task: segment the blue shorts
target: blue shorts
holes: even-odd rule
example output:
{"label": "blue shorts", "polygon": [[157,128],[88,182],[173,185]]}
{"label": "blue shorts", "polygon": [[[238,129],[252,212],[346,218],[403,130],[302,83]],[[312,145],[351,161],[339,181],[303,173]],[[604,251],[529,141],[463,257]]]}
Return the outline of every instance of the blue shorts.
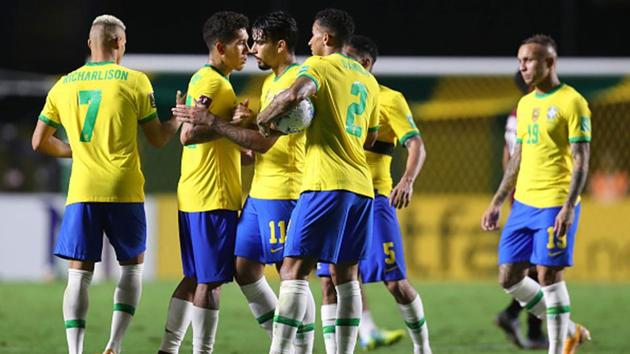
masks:
{"label": "blue shorts", "polygon": [[184,276],[192,278],[196,278],[198,283],[222,283],[232,281],[235,267],[234,260],[234,254],[237,220],[237,211],[227,210],[214,210],[203,212],[185,212],[179,211],[179,227],[181,254]]}
{"label": "blue shorts", "polygon": [[113,203],[91,202],[82,202],[71,204],[66,206],[59,235],[54,250],[55,255],[62,258],[74,260],[100,262],[103,243],[103,233],[105,233],[114,249],[118,260],[125,261],[138,256],[146,250],[146,221],[144,203]]}
{"label": "blue shorts", "polygon": [[236,238],[235,256],[241,257],[264,264],[272,264],[281,262],[284,254],[284,245],[286,237],[286,232],[292,212],[296,204],[296,200],[271,200],[259,199],[248,197],[246,201],[238,223]]}
{"label": "blue shorts", "polygon": [[323,262],[334,263],[357,261],[364,258],[370,242],[372,230],[372,198],[341,190],[333,191],[311,191],[302,193],[291,216],[291,222],[285,244],[284,256],[313,257]]}
{"label": "blue shorts", "polygon": [[573,266],[573,250],[580,212],[581,204],[576,205],[574,222],[565,236],[556,237],[553,231],[555,219],[562,207],[542,208],[536,208],[526,205],[515,200],[511,212],[501,235],[499,243],[499,255],[498,264],[528,262],[535,265],[552,266]]}
{"label": "blue shorts", "polygon": [[404,256],[402,237],[399,224],[396,213],[396,208],[390,205],[388,197],[381,195],[376,195],[374,200],[373,229],[371,246],[368,250],[367,256],[365,260],[361,261],[359,269],[362,282],[366,283],[388,281],[394,281],[406,279],[406,267]]}

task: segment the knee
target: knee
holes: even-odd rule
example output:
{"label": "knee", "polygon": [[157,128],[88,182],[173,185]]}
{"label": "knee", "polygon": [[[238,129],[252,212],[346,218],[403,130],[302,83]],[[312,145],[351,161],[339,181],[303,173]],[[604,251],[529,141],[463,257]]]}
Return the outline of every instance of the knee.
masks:
{"label": "knee", "polygon": [[322,291],[322,302],[325,304],[333,304],[337,302],[337,297],[336,290],[331,279],[331,278],[326,277],[322,277],[320,283],[321,283]]}
{"label": "knee", "polygon": [[407,281],[403,279],[404,280],[392,281],[388,281],[384,282],[388,290],[392,295],[397,303],[402,304],[407,304],[412,302],[415,298],[417,294],[416,292]]}
{"label": "knee", "polygon": [[500,268],[499,273],[498,281],[500,285],[503,289],[508,289],[519,283],[524,277],[523,275],[517,272],[510,271],[509,269],[504,268]]}
{"label": "knee", "polygon": [[539,283],[543,286],[547,286],[562,281],[562,272],[563,268],[555,267],[537,267],[538,279]]}

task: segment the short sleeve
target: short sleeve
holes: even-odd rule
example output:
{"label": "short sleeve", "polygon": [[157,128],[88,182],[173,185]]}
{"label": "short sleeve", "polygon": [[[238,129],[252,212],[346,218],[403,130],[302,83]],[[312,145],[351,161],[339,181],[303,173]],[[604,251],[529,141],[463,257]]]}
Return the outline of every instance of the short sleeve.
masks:
{"label": "short sleeve", "polygon": [[569,143],[583,142],[591,142],[591,113],[586,100],[581,96],[575,100],[571,108],[571,111],[567,112],[567,120]]}
{"label": "short sleeve", "polygon": [[147,76],[144,73],[140,73],[136,87],[136,104],[138,115],[138,120],[139,124],[143,124],[157,118],[157,114],[155,98],[152,86]]}
{"label": "short sleeve", "polygon": [[525,124],[526,119],[524,118],[525,112],[520,102],[519,103],[516,113],[517,124],[516,125],[516,143],[521,144],[522,144],[527,132],[527,128]]}
{"label": "short sleeve", "polygon": [[379,102],[378,85],[375,96],[374,94],[373,108],[371,113],[369,117],[368,118],[368,132],[373,132],[378,131],[380,127],[379,122],[380,124],[379,118],[380,120],[380,111]]}
{"label": "short sleeve", "polygon": [[[46,98],[45,104],[38,118],[41,121],[52,127],[57,128],[61,127],[61,122],[58,110],[56,106],[56,99],[58,88],[59,81],[51,88]],[[62,78],[60,81],[64,79]]]}
{"label": "short sleeve", "polygon": [[398,94],[394,98],[392,106],[386,108],[389,110],[390,125],[401,145],[404,146],[408,139],[421,134],[417,127],[410,109],[407,102],[402,94]]}
{"label": "short sleeve", "polygon": [[297,78],[304,77],[311,79],[315,83],[317,92],[320,90],[324,82],[323,78],[325,77],[324,73],[325,69],[325,63],[320,56],[312,56],[307,59],[300,67],[297,74]]}

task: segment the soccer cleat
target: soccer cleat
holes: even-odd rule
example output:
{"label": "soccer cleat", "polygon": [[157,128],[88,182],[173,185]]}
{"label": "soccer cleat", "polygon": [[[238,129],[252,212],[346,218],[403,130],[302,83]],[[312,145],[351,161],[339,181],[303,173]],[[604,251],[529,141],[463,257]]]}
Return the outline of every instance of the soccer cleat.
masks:
{"label": "soccer cleat", "polygon": [[524,345],[524,349],[536,350],[541,349],[548,349],[549,345],[548,338],[544,335],[539,335],[541,336],[531,338],[529,337],[525,340]]}
{"label": "soccer cleat", "polygon": [[576,324],[576,329],[575,333],[571,336],[567,336],[564,342],[563,349],[563,354],[573,354],[577,352],[578,347],[587,341],[591,341],[591,336],[590,331],[580,324]]}
{"label": "soccer cleat", "polygon": [[359,343],[361,347],[364,351],[367,351],[375,349],[379,347],[391,345],[401,340],[405,333],[405,330],[391,330],[377,329],[372,332],[368,338],[360,338]]}
{"label": "soccer cleat", "polygon": [[525,348],[525,341],[522,337],[520,333],[520,326],[518,318],[511,318],[506,312],[502,311],[497,316],[494,321],[494,324],[498,326],[505,333],[508,340],[513,343],[520,348]]}
{"label": "soccer cleat", "polygon": [[107,349],[102,353],[105,354],[116,354],[113,349]]}

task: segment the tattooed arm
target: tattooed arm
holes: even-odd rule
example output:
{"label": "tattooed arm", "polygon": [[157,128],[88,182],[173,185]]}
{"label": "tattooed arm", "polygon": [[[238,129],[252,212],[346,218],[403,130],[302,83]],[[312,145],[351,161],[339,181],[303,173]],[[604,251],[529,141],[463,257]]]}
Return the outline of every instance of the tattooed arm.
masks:
{"label": "tattooed arm", "polygon": [[560,236],[565,235],[566,231],[570,228],[574,220],[574,211],[577,200],[583,189],[586,183],[587,178],[590,154],[590,142],[578,142],[576,143],[571,143],[571,150],[573,161],[573,168],[567,201],[563,205],[555,220],[554,227],[555,235]]}
{"label": "tattooed arm", "polygon": [[514,153],[510,159],[506,168],[503,178],[499,187],[492,200],[491,204],[485,212],[482,218],[481,225],[482,229],[486,231],[492,231],[498,229],[498,222],[500,214],[500,209],[506,198],[511,194],[515,187],[519,170],[520,168],[522,144],[517,142],[515,146]]}

